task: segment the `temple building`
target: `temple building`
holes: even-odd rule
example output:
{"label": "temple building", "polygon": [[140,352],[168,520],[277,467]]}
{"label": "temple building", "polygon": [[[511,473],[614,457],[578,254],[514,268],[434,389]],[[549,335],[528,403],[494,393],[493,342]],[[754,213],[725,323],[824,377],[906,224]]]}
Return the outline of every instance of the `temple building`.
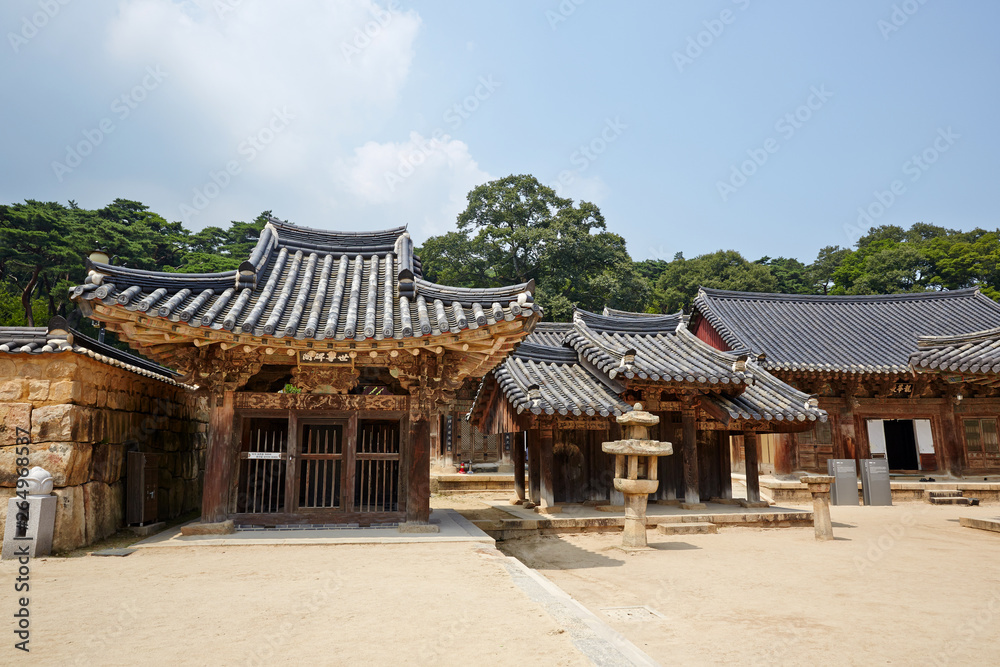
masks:
{"label": "temple building", "polygon": [[697,337],[720,350],[749,350],[752,355],[762,355],[761,366],[782,380],[815,397],[831,418],[811,431],[777,435],[765,456],[778,474],[802,470],[825,472],[828,458],[886,458],[894,473],[920,475],[949,473],[956,476],[1000,472],[1000,454],[997,450],[997,416],[1000,412],[1000,392],[992,381],[993,365],[988,358],[997,332],[984,331],[1000,327],[1000,305],[975,289],[890,295],[830,296],[745,293],[702,288],[695,301],[689,328]]}
{"label": "temple building", "polygon": [[534,327],[542,312],[533,299],[534,283],[491,289],[454,288],[425,281],[405,227],[376,232],[338,232],[309,229],[271,218],[251,255],[234,271],[212,274],[182,274],[144,271],[115,266],[98,253],[88,259],[88,281],[71,292],[86,316],[102,322],[140,353],[182,373],[181,382],[196,385],[209,396],[210,420],[201,509],[204,524],[230,519],[244,525],[426,523],[429,519],[431,428],[469,378],[480,378],[494,368]]}
{"label": "temple building", "polygon": [[684,315],[648,315],[608,310],[602,315],[576,310],[571,323],[543,323],[483,382],[468,418],[485,433],[525,433],[527,441],[528,483],[524,479],[524,448],[513,448],[514,484],[520,499],[544,507],[557,503],[612,499],[613,457],[601,452],[601,443],[621,437],[616,417],[635,408],[636,403],[661,418],[649,437],[674,444],[674,455],[659,458],[656,476],[661,482],[656,498],[696,509],[707,499],[732,499],[730,437],[738,435],[746,449],[748,502],[760,502],[756,460],[758,434],[808,432],[828,418],[814,399],[774,377],[746,350],[719,351],[692,334]]}

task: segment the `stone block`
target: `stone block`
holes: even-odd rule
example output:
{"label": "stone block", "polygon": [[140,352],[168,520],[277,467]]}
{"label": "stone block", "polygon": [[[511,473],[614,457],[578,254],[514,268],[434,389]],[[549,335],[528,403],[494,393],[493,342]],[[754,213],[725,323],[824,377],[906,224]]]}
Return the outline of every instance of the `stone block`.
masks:
{"label": "stone block", "polygon": [[110,485],[99,482],[90,482],[83,486],[86,517],[86,535],[88,544],[104,538],[113,534],[123,525],[123,515],[121,483]]}
{"label": "stone block", "polygon": [[20,400],[24,394],[27,382],[19,378],[15,378],[0,382],[0,401],[8,402]]}
{"label": "stone block", "polygon": [[97,388],[95,406],[98,407],[105,407],[107,403],[108,391],[100,387]]}
{"label": "stone block", "polygon": [[[2,554],[2,559],[17,559],[23,548],[27,546],[27,556],[32,557],[42,557],[51,554],[54,525],[54,519],[57,501],[54,496],[30,496],[25,500],[19,499],[9,499],[8,504]],[[17,515],[21,513],[24,501],[28,504],[26,521],[26,530],[21,539],[28,538],[24,541],[17,541]]]}
{"label": "stone block", "polygon": [[78,403],[82,405],[91,406],[96,406],[97,398],[97,386],[88,380],[82,383],[81,395]]}
{"label": "stone block", "polygon": [[4,526],[6,522],[7,501],[14,496],[16,492],[16,488],[0,488],[0,529]]}
{"label": "stone block", "polygon": [[[86,483],[90,478],[91,454],[91,444],[58,442],[56,443],[33,443],[29,446],[29,467],[40,466],[52,474],[54,485],[58,487],[73,486]],[[0,448],[0,487],[17,487],[16,445]]]}
{"label": "stone block", "polygon": [[198,522],[187,524],[181,527],[180,531],[182,535],[218,535],[235,533],[235,526],[232,520],[215,523],[202,523]]}
{"label": "stone block", "polygon": [[50,384],[48,398],[49,401],[55,403],[79,403],[82,393],[82,383],[75,381],[64,381],[55,381]]}
{"label": "stone block", "polygon": [[58,404],[34,408],[31,415],[32,435],[32,440],[36,442],[93,442],[93,425],[95,410],[85,407],[68,404]]}
{"label": "stone block", "polygon": [[27,384],[27,399],[34,404],[42,403],[48,401],[50,384],[49,380],[39,379],[30,379]]}
{"label": "stone block", "polygon": [[403,534],[426,533],[440,533],[440,525],[414,522],[403,522],[398,525],[398,532]]}
{"label": "stone block", "polygon": [[91,468],[91,480],[111,484],[121,479],[125,456],[125,444],[111,443],[94,444]]}
{"label": "stone block", "polygon": [[69,380],[76,379],[79,367],[75,358],[54,358],[50,357],[46,359],[42,373],[43,377],[50,380]]}
{"label": "stone block", "polygon": [[86,528],[86,513],[83,486],[76,486],[55,489],[54,493],[58,499],[56,513],[53,543],[53,550],[57,552],[69,550],[88,544]]}
{"label": "stone block", "polygon": [[661,523],[657,525],[657,532],[661,534],[668,535],[705,534],[714,534],[718,532],[718,526],[710,522],[684,522],[682,523]]}
{"label": "stone block", "polygon": [[45,362],[41,361],[42,357],[34,357],[26,355],[18,359],[17,370],[14,374],[26,380],[35,379],[42,379]]}
{"label": "stone block", "polygon": [[[18,437],[17,428],[21,428],[30,431],[32,407],[30,403],[0,403],[0,446],[11,446],[16,444],[16,438]],[[22,433],[22,437],[26,434]]]}

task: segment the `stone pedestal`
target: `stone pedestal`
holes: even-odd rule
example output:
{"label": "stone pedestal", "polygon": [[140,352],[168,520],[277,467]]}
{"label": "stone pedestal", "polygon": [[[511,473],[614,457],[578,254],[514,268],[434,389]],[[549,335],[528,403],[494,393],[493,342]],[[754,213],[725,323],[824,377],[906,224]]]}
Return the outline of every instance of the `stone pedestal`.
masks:
{"label": "stone pedestal", "polygon": [[646,526],[646,514],[648,495],[656,491],[658,484],[658,480],[638,479],[614,479],[615,487],[624,493],[625,503],[625,518],[622,547],[626,549],[643,549],[647,547]]}
{"label": "stone pedestal", "polygon": [[[54,531],[57,497],[50,496],[28,496],[26,501],[16,497],[8,499],[7,515],[2,550],[2,559],[14,559],[20,556],[39,557],[51,554]],[[28,503],[27,525],[18,532],[18,519],[25,520],[22,503]]]}
{"label": "stone pedestal", "polygon": [[[658,457],[672,454],[672,444],[650,440],[648,428],[660,422],[658,417],[642,410],[642,404],[636,404],[634,410],[616,418],[623,427],[625,439],[602,443],[602,451],[615,455],[615,467],[614,490],[622,494],[625,512],[625,519],[622,548],[629,551],[647,549],[646,526],[646,510],[649,495],[658,489],[657,462]],[[645,474],[640,476],[640,458],[644,460]]]}
{"label": "stone pedestal", "polygon": [[833,476],[818,475],[802,476],[799,481],[806,484],[813,498],[813,513],[814,519],[815,539],[825,541],[834,539],[830,509],[830,487],[834,480]]}

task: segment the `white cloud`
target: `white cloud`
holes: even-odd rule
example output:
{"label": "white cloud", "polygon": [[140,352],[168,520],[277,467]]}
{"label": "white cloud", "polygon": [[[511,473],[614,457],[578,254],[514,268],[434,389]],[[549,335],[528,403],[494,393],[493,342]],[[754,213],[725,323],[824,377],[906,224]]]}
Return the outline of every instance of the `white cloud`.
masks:
{"label": "white cloud", "polygon": [[444,135],[439,139],[428,139],[416,132],[411,132],[408,140],[401,142],[368,142],[355,149],[351,157],[337,161],[332,170],[332,179],[346,199],[342,204],[375,210],[382,218],[410,223],[410,228],[419,241],[429,236],[453,230],[456,216],[466,207],[466,194],[475,186],[490,180],[489,174],[482,170],[470,154],[468,146],[463,142]]}
{"label": "white cloud", "polygon": [[[261,0],[202,0],[177,3],[166,0],[124,0],[109,27],[106,48],[111,64],[126,67],[136,63],[157,65],[167,72],[163,105],[157,108],[164,134],[152,150],[183,166],[177,185],[179,204],[190,203],[193,191],[233,160],[240,164],[240,175],[191,224],[225,224],[215,219],[218,211],[234,209],[250,188],[267,188],[274,202],[296,200],[308,212],[301,224],[320,224],[317,219],[331,216],[331,169],[340,155],[379,131],[394,112],[414,59],[414,43],[422,21],[415,11],[399,11],[394,0],[383,6],[370,0],[304,0],[278,3]],[[291,117],[260,151],[246,149],[248,138],[266,135],[276,113]]]}

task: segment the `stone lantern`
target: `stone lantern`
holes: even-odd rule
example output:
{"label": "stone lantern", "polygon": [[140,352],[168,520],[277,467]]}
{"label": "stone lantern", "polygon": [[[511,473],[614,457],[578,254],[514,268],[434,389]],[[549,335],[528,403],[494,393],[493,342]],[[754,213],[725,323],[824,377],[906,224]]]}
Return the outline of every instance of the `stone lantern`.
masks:
{"label": "stone lantern", "polygon": [[[622,425],[625,439],[602,443],[603,452],[615,455],[615,489],[623,493],[625,500],[625,522],[622,547],[627,550],[639,550],[647,548],[646,529],[646,511],[648,496],[658,489],[657,468],[657,457],[673,454],[671,443],[649,440],[649,428],[659,423],[659,417],[642,410],[642,405],[638,402],[632,411],[617,417],[617,422]],[[644,477],[640,477],[640,462],[644,463]]]}

